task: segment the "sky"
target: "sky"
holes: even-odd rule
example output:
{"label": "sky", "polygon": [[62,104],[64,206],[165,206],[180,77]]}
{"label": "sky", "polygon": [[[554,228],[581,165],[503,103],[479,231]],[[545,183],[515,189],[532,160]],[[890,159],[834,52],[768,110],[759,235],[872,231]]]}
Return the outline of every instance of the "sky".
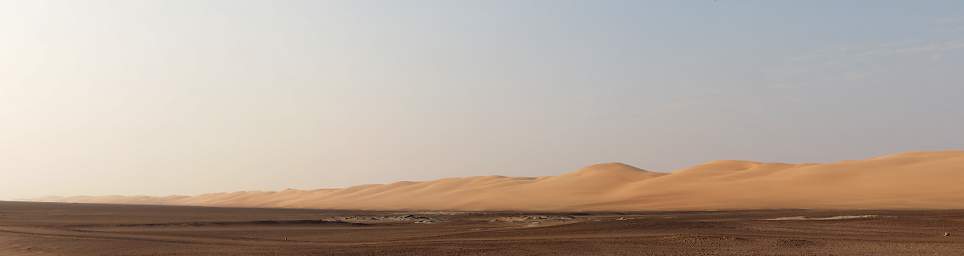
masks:
{"label": "sky", "polygon": [[556,175],[600,162],[622,162],[653,171],[668,171],[717,159],[793,162],[830,162],[910,151],[964,149],[964,1],[751,1],[723,0],[651,1],[481,0],[211,1],[192,0],[64,1],[0,0],[0,199],[20,199],[51,195],[167,195],[249,190],[311,189],[397,181],[485,175],[528,176]]}

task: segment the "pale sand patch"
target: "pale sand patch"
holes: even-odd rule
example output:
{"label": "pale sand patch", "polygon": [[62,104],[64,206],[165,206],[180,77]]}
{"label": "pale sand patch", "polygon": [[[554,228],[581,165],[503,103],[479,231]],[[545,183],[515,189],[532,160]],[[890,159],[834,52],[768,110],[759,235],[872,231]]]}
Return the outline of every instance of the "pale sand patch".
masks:
{"label": "pale sand patch", "polygon": [[776,221],[794,221],[811,220],[815,221],[832,220],[841,220],[860,219],[864,219],[875,218],[880,217],[877,215],[847,215],[843,216],[821,217],[807,217],[803,216],[783,217],[774,218],[768,219],[763,220]]}

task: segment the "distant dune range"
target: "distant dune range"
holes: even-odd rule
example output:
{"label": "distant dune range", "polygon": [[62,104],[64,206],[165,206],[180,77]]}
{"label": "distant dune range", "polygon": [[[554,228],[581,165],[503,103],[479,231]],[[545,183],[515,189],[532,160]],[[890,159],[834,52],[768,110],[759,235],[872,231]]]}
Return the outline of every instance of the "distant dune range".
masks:
{"label": "distant dune range", "polygon": [[338,189],[298,190],[291,189],[277,192],[242,192],[206,194],[195,196],[148,197],[142,196],[89,196],[41,198],[37,201],[88,203],[185,205],[208,206],[309,208],[375,210],[461,210],[470,211],[495,210],[560,211],[690,210],[770,209],[777,208],[848,209],[931,209],[964,208],[964,151],[906,153],[867,159],[824,164],[801,164],[767,163],[728,160],[711,162],[667,173],[651,172],[620,163],[598,164],[558,176],[538,177],[514,177],[490,176],[451,178],[420,182],[405,181],[381,185],[364,185]]}

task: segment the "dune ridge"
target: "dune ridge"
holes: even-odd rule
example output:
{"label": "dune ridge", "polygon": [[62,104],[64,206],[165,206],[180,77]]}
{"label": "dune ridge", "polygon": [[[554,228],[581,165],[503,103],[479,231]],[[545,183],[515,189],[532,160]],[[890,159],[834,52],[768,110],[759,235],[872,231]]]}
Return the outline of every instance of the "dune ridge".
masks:
{"label": "dune ridge", "polygon": [[244,192],[218,193],[189,196],[150,197],[142,196],[87,196],[39,198],[35,201],[86,203],[184,205],[205,206],[308,208],[374,210],[450,210],[473,211],[496,210],[559,211],[699,210],[762,209],[786,208],[835,209],[964,209],[964,150],[902,153],[866,159],[823,164],[793,164],[727,160],[711,162],[666,173],[648,171],[620,163],[599,164],[561,175],[544,177],[520,177],[486,176],[451,178],[428,181],[355,186],[339,189],[297,190],[291,189],[274,192]]}

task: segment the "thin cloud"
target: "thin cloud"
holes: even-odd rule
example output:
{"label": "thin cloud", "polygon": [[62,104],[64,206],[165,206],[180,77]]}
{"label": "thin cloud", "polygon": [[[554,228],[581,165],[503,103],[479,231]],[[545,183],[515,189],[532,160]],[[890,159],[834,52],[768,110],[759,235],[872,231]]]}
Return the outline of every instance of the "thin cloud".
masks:
{"label": "thin cloud", "polygon": [[919,58],[928,61],[939,61],[952,52],[964,50],[964,39],[948,39],[946,40],[930,40],[890,42],[857,46],[849,46],[824,49],[788,58],[783,64],[767,68],[768,81],[764,82],[769,88],[780,89],[793,89],[815,85],[836,83],[833,81],[856,85],[874,76],[879,70],[873,67],[888,63],[897,63],[898,59],[913,58]]}
{"label": "thin cloud", "polygon": [[894,49],[894,54],[927,54],[940,53],[944,52],[957,50],[964,49],[964,40],[959,40],[957,41],[952,41],[936,42],[908,47],[902,48]]}
{"label": "thin cloud", "polygon": [[788,59],[791,63],[835,63],[841,60],[857,60],[866,58],[898,56],[919,55],[926,57],[930,57],[935,54],[939,54],[964,49],[964,39],[955,39],[953,40],[927,41],[909,42],[893,42],[874,45],[868,45],[860,47],[843,47],[812,52],[812,53],[792,57]]}

